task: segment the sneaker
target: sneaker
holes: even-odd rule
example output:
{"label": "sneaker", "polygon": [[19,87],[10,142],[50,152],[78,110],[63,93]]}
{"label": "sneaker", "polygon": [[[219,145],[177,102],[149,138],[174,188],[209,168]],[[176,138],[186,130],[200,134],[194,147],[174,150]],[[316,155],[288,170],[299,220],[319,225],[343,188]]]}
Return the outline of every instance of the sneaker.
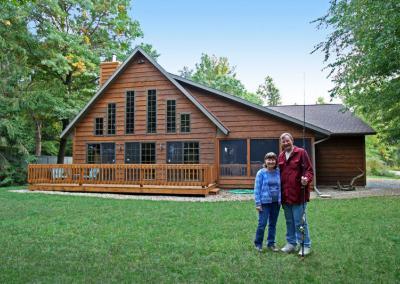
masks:
{"label": "sneaker", "polygon": [[295,246],[291,244],[288,243],[280,250],[285,253],[290,253],[295,251],[296,250],[296,246]]}
{"label": "sneaker", "polygon": [[277,252],[280,250],[274,245],[270,246],[268,246],[267,249],[273,252]]}
{"label": "sneaker", "polygon": [[[304,256],[306,256],[310,254],[311,252],[311,248],[309,247],[304,247]],[[302,256],[302,249],[300,248],[298,255],[299,253],[299,256]]]}
{"label": "sneaker", "polygon": [[255,250],[259,252],[260,254],[262,251],[262,247],[256,246],[255,245]]}

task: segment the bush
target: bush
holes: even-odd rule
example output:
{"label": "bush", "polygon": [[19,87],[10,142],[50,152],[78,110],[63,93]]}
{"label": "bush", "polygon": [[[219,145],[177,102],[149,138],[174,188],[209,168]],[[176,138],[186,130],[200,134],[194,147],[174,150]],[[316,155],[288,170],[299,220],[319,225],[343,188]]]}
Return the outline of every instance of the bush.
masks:
{"label": "bush", "polygon": [[396,177],[396,175],[388,171],[387,166],[383,161],[376,157],[369,157],[366,162],[367,170],[367,174],[370,175],[377,176]]}

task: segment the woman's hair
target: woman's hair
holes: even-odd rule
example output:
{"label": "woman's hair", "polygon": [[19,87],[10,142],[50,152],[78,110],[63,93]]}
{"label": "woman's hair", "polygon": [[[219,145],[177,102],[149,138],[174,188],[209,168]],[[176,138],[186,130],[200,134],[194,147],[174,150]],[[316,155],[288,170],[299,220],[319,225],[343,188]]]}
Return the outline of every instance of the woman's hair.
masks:
{"label": "woman's hair", "polygon": [[280,140],[284,139],[282,138],[286,136],[293,142],[294,141],[293,136],[289,133],[283,133],[282,135],[281,133]]}
{"label": "woman's hair", "polygon": [[274,152],[270,152],[266,154],[264,158],[264,163],[263,165],[266,169],[267,167],[267,166],[265,162],[266,159],[273,159],[275,160],[275,164],[274,169],[278,168],[277,167],[278,162],[277,161],[277,156]]}

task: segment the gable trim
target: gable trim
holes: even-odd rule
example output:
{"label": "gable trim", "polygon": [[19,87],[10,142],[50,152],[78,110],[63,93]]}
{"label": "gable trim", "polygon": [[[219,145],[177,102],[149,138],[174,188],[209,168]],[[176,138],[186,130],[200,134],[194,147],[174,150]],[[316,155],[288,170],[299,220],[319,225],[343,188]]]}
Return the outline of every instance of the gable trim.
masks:
{"label": "gable trim", "polygon": [[116,69],[112,75],[100,88],[96,93],[89,101],[85,106],[75,117],[72,121],[65,129],[60,136],[61,139],[71,132],[72,129],[75,125],[86,113],[89,109],[92,104],[99,98],[112,82],[116,80],[122,71],[125,70],[135,55],[139,52],[152,64],[176,87],[208,118],[215,124],[220,131],[226,135],[229,135],[229,130],[212,114],[201,104],[185,89],[167,72],[152,58],[146,54],[146,52],[141,47],[136,47],[133,51],[131,55]]}

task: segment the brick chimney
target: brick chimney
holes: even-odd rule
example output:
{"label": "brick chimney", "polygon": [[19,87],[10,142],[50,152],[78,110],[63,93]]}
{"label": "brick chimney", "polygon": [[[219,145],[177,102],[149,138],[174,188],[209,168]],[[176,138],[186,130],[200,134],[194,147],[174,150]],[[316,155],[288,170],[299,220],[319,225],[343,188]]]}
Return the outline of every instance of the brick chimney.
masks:
{"label": "brick chimney", "polygon": [[102,62],[100,65],[100,79],[99,81],[101,87],[110,77],[111,77],[114,72],[119,66],[122,63],[118,61],[117,62],[115,54],[114,56],[113,54],[112,61],[110,62]]}

